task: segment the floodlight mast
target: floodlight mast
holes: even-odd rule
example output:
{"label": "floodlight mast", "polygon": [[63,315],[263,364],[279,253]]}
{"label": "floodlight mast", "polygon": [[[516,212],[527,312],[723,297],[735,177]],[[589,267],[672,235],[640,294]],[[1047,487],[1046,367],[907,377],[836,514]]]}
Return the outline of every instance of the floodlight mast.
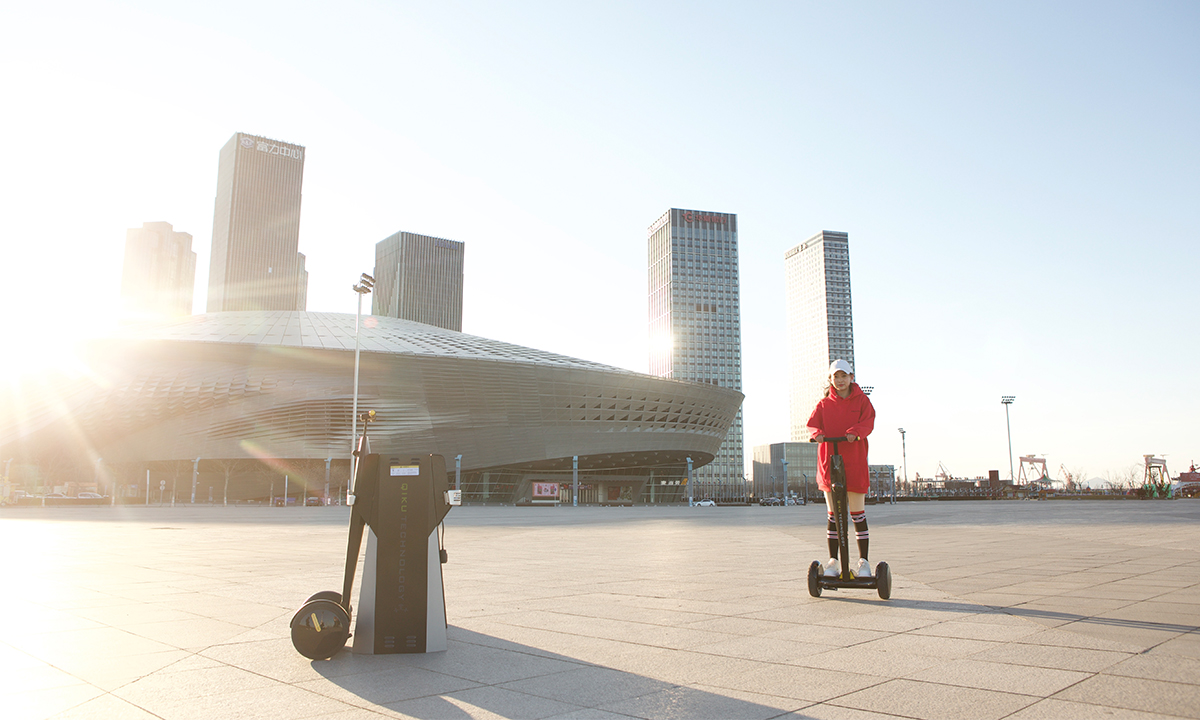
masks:
{"label": "floodlight mast", "polygon": [[351,461],[351,475],[349,486],[352,495],[357,465],[357,456],[355,452],[357,443],[358,401],[360,342],[360,324],[362,300],[363,296],[370,293],[376,280],[366,273],[362,273],[358,284],[352,286],[353,291],[357,294],[357,306],[355,328],[355,347],[352,408]]}
{"label": "floodlight mast", "polygon": [[1001,398],[1001,403],[1005,406],[1006,420],[1006,426],[1008,437],[1008,444],[1010,464],[1010,481],[1015,484],[1015,478],[1013,468],[1013,458],[1011,444],[1011,427],[1009,417],[1009,407],[1015,400],[1015,396],[1006,395]]}

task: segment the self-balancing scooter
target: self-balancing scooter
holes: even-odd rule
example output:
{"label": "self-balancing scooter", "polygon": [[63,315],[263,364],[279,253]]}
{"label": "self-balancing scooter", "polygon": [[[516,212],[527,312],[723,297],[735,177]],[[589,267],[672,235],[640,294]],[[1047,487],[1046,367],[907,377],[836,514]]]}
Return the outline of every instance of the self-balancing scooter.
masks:
{"label": "self-balancing scooter", "polygon": [[838,450],[838,443],[846,441],[846,437],[826,437],[822,442],[832,443],[832,455],[830,459],[830,476],[834,505],[835,522],[837,526],[840,572],[837,576],[826,576],[821,561],[813,561],[808,570],[808,588],[811,596],[820,597],[823,589],[856,588],[875,588],[881,599],[888,600],[891,594],[891,581],[890,570],[886,562],[876,564],[874,577],[859,578],[852,573],[849,566],[847,493],[844,462]]}
{"label": "self-balancing scooter", "polygon": [[[321,591],[308,598],[291,620],[291,636],[295,649],[306,657],[316,660],[329,659],[343,648],[351,634],[350,630],[352,609],[350,600],[364,529],[367,523],[363,510],[368,503],[356,503],[351,505],[350,525],[343,587],[341,593],[334,591]],[[371,410],[360,414],[360,419],[363,423],[363,431],[354,454],[356,459],[356,472],[362,458],[367,452],[367,427],[375,418],[375,411]],[[355,491],[356,479],[352,473],[348,495],[353,498]]]}

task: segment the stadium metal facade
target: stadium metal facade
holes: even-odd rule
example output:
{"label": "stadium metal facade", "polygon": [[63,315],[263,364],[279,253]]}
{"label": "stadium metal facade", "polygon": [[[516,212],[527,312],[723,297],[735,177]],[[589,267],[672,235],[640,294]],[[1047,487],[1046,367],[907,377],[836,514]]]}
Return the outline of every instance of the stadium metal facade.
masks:
{"label": "stadium metal facade", "polygon": [[[395,455],[442,454],[452,469],[459,455],[465,501],[533,502],[535,485],[547,501],[566,500],[573,476],[578,472],[582,502],[673,502],[687,496],[683,482],[689,457],[696,468],[712,461],[740,408],[742,393],[714,385],[665,379],[404,320],[368,315],[362,324],[359,409],[378,412],[370,433],[373,451]],[[54,396],[10,396],[0,422],[0,452],[39,442],[84,443],[90,456],[110,464],[173,461],[349,459],[355,315],[278,311],[215,313],[135,327],[89,345],[84,355],[90,377]],[[559,484],[560,497],[546,497],[545,487]]]}

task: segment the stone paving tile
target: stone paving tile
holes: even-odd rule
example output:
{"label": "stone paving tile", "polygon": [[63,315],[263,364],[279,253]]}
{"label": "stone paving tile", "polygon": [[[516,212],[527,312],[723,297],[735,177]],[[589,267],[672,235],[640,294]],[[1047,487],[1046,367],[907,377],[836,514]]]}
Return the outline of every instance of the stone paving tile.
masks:
{"label": "stone paving tile", "polygon": [[81,679],[52,666],[30,658],[30,662],[19,665],[0,661],[0,675],[6,688],[11,688],[22,692],[43,690],[82,684]]}
{"label": "stone paving tile", "polygon": [[622,715],[650,720],[765,720],[782,714],[780,709],[756,701],[733,697],[717,692],[710,692],[697,687],[674,687],[647,695],[603,705],[599,709],[614,712]]}
{"label": "stone paving tile", "polygon": [[139,602],[129,602],[121,605],[108,605],[96,608],[85,608],[72,611],[73,615],[90,620],[105,626],[127,627],[133,623],[147,623],[178,620],[196,619],[201,616],[192,613],[151,603]]}
{"label": "stone paving tile", "polygon": [[[380,720],[384,718],[402,718],[400,714],[386,708],[362,708],[356,707],[337,711],[330,714],[313,715],[311,720]],[[465,718],[466,714],[460,716]]]}
{"label": "stone paving tile", "polygon": [[182,649],[198,649],[230,641],[246,632],[245,628],[241,626],[201,617],[147,623],[125,624],[123,629],[140,636]]}
{"label": "stone paving tile", "polygon": [[796,663],[806,667],[893,678],[906,676],[932,666],[944,663],[941,657],[918,655],[908,651],[894,651],[866,649],[861,647],[848,647],[835,649],[806,657]]}
{"label": "stone paving tile", "polygon": [[1068,626],[1072,628],[1070,632],[1061,628],[1051,628],[1038,633],[1026,636],[1020,639],[1021,644],[1043,645],[1108,651],[1132,654],[1142,652],[1146,649],[1144,646],[1111,639],[1101,636],[1096,636],[1079,632],[1082,623],[1073,623]]}
{"label": "stone paving tile", "polygon": [[832,704],[868,711],[931,720],[999,720],[1037,701],[1036,697],[901,679],[888,681],[865,690],[838,697]]}
{"label": "stone paving tile", "polygon": [[871,712],[824,703],[805,706],[801,709],[788,714],[780,716],[778,720],[877,720],[881,718],[901,718],[905,716],[891,714],[875,711]]}
{"label": "stone paving tile", "polygon": [[335,678],[314,680],[296,683],[292,686],[333,699],[345,704],[373,708],[416,698],[445,694],[480,687],[480,683],[415,667],[395,664],[391,667],[374,672],[340,676]]}
{"label": "stone paving tile", "polygon": [[51,720],[156,720],[156,716],[142,709],[111,694],[104,694],[75,706],[58,714],[51,716]]}
{"label": "stone paving tile", "polygon": [[695,690],[711,693],[724,698],[752,703],[767,708],[772,708],[785,717],[803,707],[807,707],[813,704],[808,701],[767,693],[752,692],[702,684],[694,684],[689,687]]}
{"label": "stone paving tile", "polygon": [[1120,643],[1138,648],[1139,652],[1148,650],[1183,634],[1179,631],[1137,623],[1127,623],[1119,620],[1096,618],[1072,623],[1060,627],[1074,634],[1093,638],[1098,642]]}
{"label": "stone paving tile", "polygon": [[1200,605],[1200,592],[1195,585],[1190,585],[1184,588],[1153,597],[1154,600],[1165,602],[1171,602],[1194,605],[1192,606]]}
{"label": "stone paving tile", "polygon": [[1013,643],[989,649],[971,656],[975,660],[1033,667],[1048,668],[1094,673],[1116,665],[1131,657],[1130,653],[1051,645],[1040,645]]}
{"label": "stone paving tile", "polygon": [[400,716],[428,720],[446,718],[471,718],[475,720],[489,720],[495,718],[524,718],[536,720],[579,710],[580,706],[496,687],[480,687],[457,692],[420,698],[388,704],[387,708]]}
{"label": "stone paving tile", "polygon": [[32,690],[5,691],[3,697],[3,713],[5,720],[39,720],[70,709],[103,695],[104,691],[90,684],[78,684]]}
{"label": "stone paving tile", "polygon": [[682,622],[681,627],[730,635],[771,637],[776,633],[791,631],[795,627],[792,623],[735,616],[705,616],[700,619]]}
{"label": "stone paving tile", "polygon": [[145,700],[138,707],[166,720],[212,720],[216,718],[237,718],[241,720],[276,720],[282,716],[290,718],[304,718],[331,713],[347,709],[345,704],[286,684],[276,683],[269,686],[246,690],[219,688],[214,688],[215,692],[204,696],[183,698],[173,695],[168,695]]}
{"label": "stone paving tile", "polygon": [[581,706],[593,708],[619,701],[659,692],[676,686],[634,674],[601,667],[581,667],[550,675],[509,682],[499,686],[506,689]]}
{"label": "stone paving tile", "polygon": [[252,689],[275,686],[276,682],[264,676],[226,665],[148,675],[113,690],[112,695],[138,706],[168,695],[180,698],[201,697],[212,693],[214,688]]}
{"label": "stone paving tile", "polygon": [[1150,654],[1161,652],[1195,659],[1200,657],[1200,632],[1194,632],[1179,636],[1157,646],[1149,651]]}
{"label": "stone paving tile", "polygon": [[84,653],[61,656],[50,664],[92,685],[104,690],[112,690],[152,673],[158,672],[187,657],[187,652],[179,650],[172,650],[133,655],[113,656],[106,656],[101,649],[96,649],[94,653]]}
{"label": "stone paving tile", "polygon": [[909,652],[914,654],[950,658],[964,657],[1000,646],[1001,642],[928,635],[918,635],[911,633],[902,633],[856,646],[862,649],[899,652]]}
{"label": "stone paving tile", "polygon": [[906,675],[906,679],[1042,697],[1050,695],[1091,677],[1091,673],[981,661],[970,658],[961,658],[948,663],[943,663]]}
{"label": "stone paving tile", "polygon": [[583,666],[582,662],[570,662],[540,655],[455,642],[446,652],[392,656],[396,663],[425,669],[434,672],[483,684],[491,685],[567,672]]}
{"label": "stone paving tile", "polygon": [[1130,604],[1120,608],[1091,614],[1099,618],[1112,618],[1143,623],[1152,626],[1179,626],[1171,629],[1186,631],[1200,630],[1200,611],[1194,604],[1164,602],[1156,599]]}
{"label": "stone paving tile", "polygon": [[[1151,654],[1147,653],[1133,656],[1120,662],[1104,668],[1103,672],[1107,674],[1196,685],[1200,685],[1200,659],[1171,655],[1164,653]],[[1200,693],[1196,698],[1200,703]]]}
{"label": "stone paving tile", "polygon": [[1200,718],[1200,704],[1197,700],[1200,696],[1195,685],[1124,677],[1106,674],[1095,676],[1062,691],[1053,697],[1057,699],[1079,702],[1104,707],[1112,707],[1160,713],[1190,718]]}
{"label": "stone paving tile", "polygon": [[1005,720],[1095,720],[1099,718],[1115,720],[1177,720],[1178,716],[1144,712],[1122,708],[1102,707],[1094,705],[1051,699],[1045,699],[1020,710],[1009,716]]}
{"label": "stone paving tile", "polygon": [[787,640],[756,637],[734,637],[716,642],[696,646],[690,649],[698,652],[765,662],[773,662],[787,664],[796,663],[809,656],[827,651],[830,645],[799,642]]}
{"label": "stone paving tile", "polygon": [[854,618],[855,627],[847,627],[838,623],[823,624],[787,625],[781,629],[762,635],[763,639],[787,640],[825,646],[827,648],[859,644],[888,637],[896,632],[866,629],[856,626],[868,619],[863,616]]}
{"label": "stone paving tile", "polygon": [[755,661],[689,651],[680,651],[664,649],[647,649],[639,647],[607,664],[608,667],[674,685],[711,684],[720,678],[761,669],[762,664]]}
{"label": "stone paving tile", "polygon": [[887,679],[879,675],[864,674],[793,665],[761,665],[749,671],[724,675],[711,678],[705,684],[737,690],[817,702],[824,701],[882,683]]}

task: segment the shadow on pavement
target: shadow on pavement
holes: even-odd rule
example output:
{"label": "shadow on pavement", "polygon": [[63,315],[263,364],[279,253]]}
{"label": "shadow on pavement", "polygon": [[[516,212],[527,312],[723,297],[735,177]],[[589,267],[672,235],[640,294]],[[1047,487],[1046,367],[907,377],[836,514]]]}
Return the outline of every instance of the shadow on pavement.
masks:
{"label": "shadow on pavement", "polygon": [[765,720],[810,706],[813,702],[779,697],[778,704],[765,705],[659,680],[451,626],[453,634],[448,651],[442,653],[354,656],[348,648],[329,661],[314,662],[312,667],[339,689],[366,702],[360,704],[344,694],[324,693],[363,707],[383,707],[415,718],[468,719],[483,713],[508,718],[532,717],[551,718],[587,709],[645,718],[741,718]]}
{"label": "shadow on pavement", "polygon": [[[1020,606],[995,606],[959,601],[913,600],[893,597],[887,603],[889,607],[932,611],[961,613],[966,612],[1006,614],[1025,618],[1057,620],[1067,623],[1084,623],[1108,626],[1181,633],[1200,632],[1200,626],[1118,618],[1092,616]],[[877,604],[878,600],[850,597],[831,597],[830,600],[851,603],[862,603]]]}

